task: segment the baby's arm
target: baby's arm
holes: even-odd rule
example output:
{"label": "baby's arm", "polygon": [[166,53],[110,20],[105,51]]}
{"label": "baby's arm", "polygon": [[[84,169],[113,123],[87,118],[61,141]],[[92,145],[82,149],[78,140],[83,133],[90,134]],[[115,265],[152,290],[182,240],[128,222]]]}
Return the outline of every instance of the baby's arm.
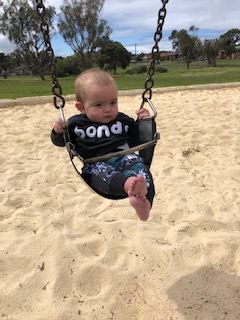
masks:
{"label": "baby's arm", "polygon": [[65,142],[63,137],[63,133],[64,125],[67,127],[68,126],[68,122],[67,120],[64,124],[62,121],[61,118],[59,118],[54,122],[53,127],[51,134],[51,139],[54,145],[55,144],[57,146],[63,147],[65,146]]}

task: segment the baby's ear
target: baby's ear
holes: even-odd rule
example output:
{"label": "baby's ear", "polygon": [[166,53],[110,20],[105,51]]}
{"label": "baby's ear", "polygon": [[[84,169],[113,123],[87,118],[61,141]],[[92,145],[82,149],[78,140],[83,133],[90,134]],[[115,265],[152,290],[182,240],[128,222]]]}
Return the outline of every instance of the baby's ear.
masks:
{"label": "baby's ear", "polygon": [[84,105],[79,102],[76,102],[76,107],[80,112],[84,112]]}

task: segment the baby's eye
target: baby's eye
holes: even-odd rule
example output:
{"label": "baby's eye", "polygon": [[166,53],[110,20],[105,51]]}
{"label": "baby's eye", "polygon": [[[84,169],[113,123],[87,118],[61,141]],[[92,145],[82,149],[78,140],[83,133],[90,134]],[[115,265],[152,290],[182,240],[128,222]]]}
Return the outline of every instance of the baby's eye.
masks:
{"label": "baby's eye", "polygon": [[101,103],[97,103],[96,102],[95,107],[102,107],[102,104]]}
{"label": "baby's eye", "polygon": [[111,105],[114,106],[117,104],[117,100],[115,100],[111,102]]}

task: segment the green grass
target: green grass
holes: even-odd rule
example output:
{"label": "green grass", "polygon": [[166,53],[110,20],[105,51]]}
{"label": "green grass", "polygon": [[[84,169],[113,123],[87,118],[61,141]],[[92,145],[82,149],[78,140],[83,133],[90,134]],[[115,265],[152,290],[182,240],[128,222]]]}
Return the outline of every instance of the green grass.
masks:
{"label": "green grass", "polygon": [[[162,62],[161,66],[166,67],[169,71],[166,73],[160,73],[156,72],[154,76],[154,87],[183,86],[202,84],[219,83],[240,82],[240,60],[232,60],[226,59],[217,61],[217,67],[213,68],[209,68],[206,62],[195,62],[190,64],[190,70],[187,70],[186,65],[181,62]],[[39,77],[25,76],[11,76],[7,79],[0,78],[0,99],[14,99],[24,97],[51,95],[52,83],[50,77],[47,77],[46,81],[41,81]],[[118,70],[117,75],[114,77],[120,90],[144,89],[145,80],[148,78],[147,74],[135,75],[126,75],[124,70]],[[74,84],[75,76],[69,76],[71,77],[59,78],[59,82],[65,95],[75,93],[73,88]],[[136,67],[138,65],[134,64],[129,67],[132,68]]]}
{"label": "green grass", "polygon": [[[166,67],[169,71],[166,73],[155,73],[154,78],[154,87],[184,86],[191,85],[202,84],[219,83],[240,82],[240,60],[218,60],[216,68],[209,68],[205,62],[197,62],[191,63],[189,71],[187,70],[186,65],[181,62],[165,62],[161,63],[161,67]],[[142,88],[146,79],[146,75],[129,76],[126,75],[122,76],[117,76],[116,79],[120,90],[125,90],[129,89]]]}
{"label": "green grass", "polygon": [[[11,76],[6,79],[0,78],[0,99],[14,99],[23,97],[42,96],[52,95],[52,82],[50,77],[46,77],[45,81],[41,81],[39,77],[31,76]],[[75,78],[73,75],[72,77],[62,78],[59,79],[59,82],[62,87],[63,93],[64,95],[73,93],[73,87]]]}

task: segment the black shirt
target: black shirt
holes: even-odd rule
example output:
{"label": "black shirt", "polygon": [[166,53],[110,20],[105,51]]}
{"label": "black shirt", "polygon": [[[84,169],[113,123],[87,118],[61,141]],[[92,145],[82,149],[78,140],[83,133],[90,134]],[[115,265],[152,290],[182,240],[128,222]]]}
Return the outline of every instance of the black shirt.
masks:
{"label": "black shirt", "polygon": [[[89,120],[85,114],[80,114],[69,118],[68,132],[69,132],[71,142],[73,143],[78,154],[85,158],[89,158],[106,154],[128,148],[133,145],[134,126],[135,120],[123,113],[119,112],[117,118],[106,124],[95,123]],[[64,146],[63,134],[57,134],[52,130],[51,138],[53,143],[58,146]]]}

